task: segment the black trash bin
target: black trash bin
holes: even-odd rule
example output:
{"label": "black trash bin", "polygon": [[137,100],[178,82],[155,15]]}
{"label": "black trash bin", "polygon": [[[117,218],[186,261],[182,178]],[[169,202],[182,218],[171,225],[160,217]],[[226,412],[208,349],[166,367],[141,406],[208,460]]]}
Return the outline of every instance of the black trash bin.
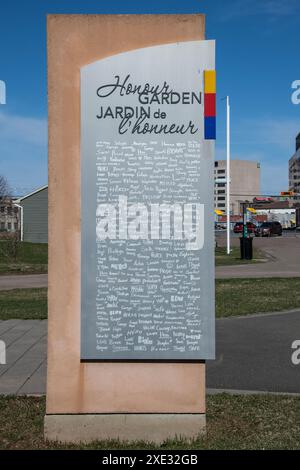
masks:
{"label": "black trash bin", "polygon": [[240,251],[241,259],[250,260],[252,260],[253,256],[252,237],[245,237],[247,238],[241,237],[240,240]]}

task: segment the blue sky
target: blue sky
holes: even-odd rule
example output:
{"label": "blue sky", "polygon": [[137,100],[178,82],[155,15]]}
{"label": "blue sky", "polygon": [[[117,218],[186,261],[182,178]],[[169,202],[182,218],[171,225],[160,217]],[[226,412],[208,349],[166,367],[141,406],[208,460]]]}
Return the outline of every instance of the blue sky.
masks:
{"label": "blue sky", "polygon": [[260,161],[262,172],[262,194],[273,194],[288,188],[288,160],[294,151],[296,133],[300,131],[300,105],[293,105],[291,99],[291,83],[300,78],[299,43],[300,17],[300,0],[188,0],[182,1],[154,0],[150,2],[82,0],[2,0],[0,8],[0,80],[5,80],[7,87],[7,105],[0,105],[0,174],[5,175],[15,193],[23,194],[47,183],[47,106],[46,83],[46,13],[53,13],[202,13],[206,14],[206,34],[208,39],[217,39],[218,100],[217,105],[217,158],[225,158],[225,102],[220,99],[226,95],[230,95],[232,111],[232,157]]}

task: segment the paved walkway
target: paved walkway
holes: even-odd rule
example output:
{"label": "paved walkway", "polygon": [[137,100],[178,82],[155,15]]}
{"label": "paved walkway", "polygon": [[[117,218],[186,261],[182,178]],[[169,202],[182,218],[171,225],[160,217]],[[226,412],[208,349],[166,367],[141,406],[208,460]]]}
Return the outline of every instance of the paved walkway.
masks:
{"label": "paved walkway", "polygon": [[[245,278],[268,277],[300,277],[300,237],[290,236],[266,238],[254,238],[254,245],[265,252],[267,256],[267,261],[254,264],[249,264],[229,266],[218,266],[216,269],[216,278]],[[0,290],[23,288],[47,287],[48,279],[47,274],[34,274],[30,275],[0,275]],[[226,244],[226,240],[223,233],[217,237],[219,246]],[[233,237],[231,241],[233,246],[239,246],[239,237]]]}
{"label": "paved walkway", "polygon": [[[281,237],[263,238],[254,238],[253,243],[257,248],[262,250],[267,256],[267,261],[254,264],[250,264],[227,266],[218,266],[216,269],[216,278],[245,278],[268,277],[300,277],[300,236],[286,236]],[[0,275],[0,290],[4,290],[22,288],[32,288],[47,287],[48,281],[48,274],[32,274],[30,275]],[[223,232],[217,236],[218,246],[223,246],[227,243]],[[231,239],[232,246],[239,246],[239,238],[236,236]]]}
{"label": "paved walkway", "polygon": [[222,267],[220,266],[216,268],[216,279],[244,278],[287,278],[300,277],[300,265],[292,269],[283,269],[275,263],[267,262],[265,263],[259,263],[251,265],[246,265],[226,266]]}
{"label": "paved walkway", "polygon": [[[293,341],[300,338],[300,310],[291,312],[267,314],[235,318],[219,319],[216,323],[217,357],[216,361],[207,361],[207,388],[216,390],[259,391],[285,393],[300,393],[300,366],[293,365],[291,361],[291,345]],[[26,394],[35,395],[44,394],[46,389],[46,336],[47,320],[9,320],[0,322],[0,339],[6,342],[7,352],[7,365],[0,365],[0,394]]]}
{"label": "paved walkway", "polygon": [[0,322],[0,339],[6,343],[6,365],[0,364],[0,394],[44,394],[46,387],[46,362],[47,320],[9,320]]}
{"label": "paved walkway", "polygon": [[[222,266],[216,267],[216,279],[244,278],[275,277],[281,277],[285,278],[294,277],[300,277],[300,265],[293,269],[278,269],[276,262],[268,262],[264,263],[259,263],[251,265]],[[0,276],[0,291],[5,290],[28,288],[38,288],[47,287],[48,283],[48,278],[47,274],[38,274],[36,275],[30,275]]]}
{"label": "paved walkway", "polygon": [[23,288],[34,288],[47,287],[48,281],[48,274],[21,274],[19,275],[0,275],[0,290],[7,290]]}

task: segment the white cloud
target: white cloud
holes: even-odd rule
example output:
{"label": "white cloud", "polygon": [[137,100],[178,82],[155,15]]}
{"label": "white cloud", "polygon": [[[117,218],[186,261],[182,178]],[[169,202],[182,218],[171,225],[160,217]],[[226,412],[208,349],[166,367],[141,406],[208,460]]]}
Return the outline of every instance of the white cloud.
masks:
{"label": "white cloud", "polygon": [[47,120],[8,114],[1,112],[0,115],[0,140],[1,144],[9,142],[28,143],[39,146],[45,146],[47,143]]}

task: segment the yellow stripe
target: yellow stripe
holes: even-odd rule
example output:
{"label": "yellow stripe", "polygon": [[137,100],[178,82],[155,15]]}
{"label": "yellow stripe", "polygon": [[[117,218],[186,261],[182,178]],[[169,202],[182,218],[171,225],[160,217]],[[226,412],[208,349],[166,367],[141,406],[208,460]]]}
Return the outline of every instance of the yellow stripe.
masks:
{"label": "yellow stripe", "polygon": [[204,93],[216,93],[216,72],[213,70],[208,70],[204,71]]}

